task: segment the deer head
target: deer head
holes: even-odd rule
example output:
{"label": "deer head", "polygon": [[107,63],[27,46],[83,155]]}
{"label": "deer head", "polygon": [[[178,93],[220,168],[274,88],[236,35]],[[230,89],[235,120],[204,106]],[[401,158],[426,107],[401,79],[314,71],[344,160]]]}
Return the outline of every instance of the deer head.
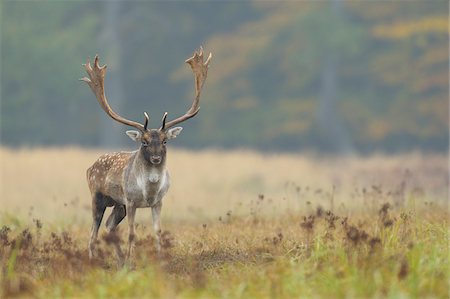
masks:
{"label": "deer head", "polygon": [[137,130],[130,130],[125,132],[129,137],[140,144],[140,151],[146,161],[154,165],[159,165],[165,163],[166,151],[166,144],[168,140],[175,138],[181,133],[182,127],[175,126],[197,115],[200,108],[199,104],[201,91],[207,76],[208,68],[212,56],[211,52],[205,62],[204,59],[202,46],[199,51],[194,52],[193,56],[185,61],[191,66],[194,75],[195,83],[195,96],[191,106],[185,114],[171,121],[166,122],[167,116],[167,112],[163,115],[161,128],[155,129],[148,129],[149,115],[144,111],[144,124],[129,120],[119,115],[113,111],[109,105],[105,95],[104,84],[104,80],[106,72],[106,65],[102,66],[99,65],[99,58],[96,54],[92,67],[89,59],[84,66],[89,77],[79,79],[87,83],[95,95],[102,109],[114,120],[121,123],[135,128]]}

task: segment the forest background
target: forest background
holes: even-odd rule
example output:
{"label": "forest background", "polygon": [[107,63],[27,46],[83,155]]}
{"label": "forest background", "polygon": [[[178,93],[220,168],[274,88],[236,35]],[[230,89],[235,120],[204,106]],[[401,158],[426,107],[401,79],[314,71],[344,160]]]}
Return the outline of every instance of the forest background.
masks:
{"label": "forest background", "polygon": [[202,97],[202,110],[198,117],[190,121],[176,145],[186,148],[246,148],[267,151],[309,151],[339,153],[402,152],[419,151],[446,152],[448,148],[448,64],[448,1],[297,1],[1,1],[1,143],[8,146],[69,145],[116,147],[132,144],[123,132],[125,128],[109,119],[99,107],[89,88],[77,80],[85,75],[81,64],[98,53],[108,68],[106,91],[113,108],[129,119],[143,121],[143,111],[149,112],[152,127],[158,127],[163,113],[167,110],[171,119],[185,112],[194,94],[190,69],[183,63],[200,44],[215,56]]}

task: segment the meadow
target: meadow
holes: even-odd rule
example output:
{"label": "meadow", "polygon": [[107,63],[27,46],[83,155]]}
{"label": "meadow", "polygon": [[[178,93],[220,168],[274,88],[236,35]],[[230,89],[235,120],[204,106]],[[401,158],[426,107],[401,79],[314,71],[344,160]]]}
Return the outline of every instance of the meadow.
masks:
{"label": "meadow", "polygon": [[249,151],[190,151],[178,149],[169,150],[168,162],[172,183],[163,205],[163,250],[160,255],[155,252],[150,209],[139,209],[137,213],[137,243],[133,261],[122,268],[119,264],[114,248],[125,247],[126,225],[121,224],[117,233],[107,235],[102,224],[96,258],[90,261],[86,252],[91,221],[90,198],[84,172],[103,151],[74,148],[16,149],[0,148],[1,176],[0,240],[1,280],[1,297],[70,298],[449,298],[449,263],[448,159],[446,155],[412,153],[408,154],[341,157],[319,156],[311,153],[297,154],[260,153]]}

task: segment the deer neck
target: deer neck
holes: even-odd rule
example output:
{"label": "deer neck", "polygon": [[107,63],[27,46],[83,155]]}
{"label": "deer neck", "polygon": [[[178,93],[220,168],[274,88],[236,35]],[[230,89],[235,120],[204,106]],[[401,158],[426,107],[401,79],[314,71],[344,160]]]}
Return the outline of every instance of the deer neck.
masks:
{"label": "deer neck", "polygon": [[165,158],[160,164],[156,165],[145,159],[144,154],[142,150],[138,150],[135,157],[134,161],[133,166],[135,172],[138,177],[143,177],[147,178],[152,183],[158,183],[160,180],[166,169]]}

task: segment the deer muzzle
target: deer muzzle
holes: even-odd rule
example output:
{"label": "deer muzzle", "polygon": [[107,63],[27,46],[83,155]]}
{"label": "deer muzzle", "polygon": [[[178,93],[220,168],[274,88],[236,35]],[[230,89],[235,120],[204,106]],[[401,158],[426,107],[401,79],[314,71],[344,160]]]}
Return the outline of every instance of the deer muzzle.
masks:
{"label": "deer muzzle", "polygon": [[161,163],[162,161],[162,157],[158,155],[152,155],[150,158],[150,162],[155,165],[157,165]]}

